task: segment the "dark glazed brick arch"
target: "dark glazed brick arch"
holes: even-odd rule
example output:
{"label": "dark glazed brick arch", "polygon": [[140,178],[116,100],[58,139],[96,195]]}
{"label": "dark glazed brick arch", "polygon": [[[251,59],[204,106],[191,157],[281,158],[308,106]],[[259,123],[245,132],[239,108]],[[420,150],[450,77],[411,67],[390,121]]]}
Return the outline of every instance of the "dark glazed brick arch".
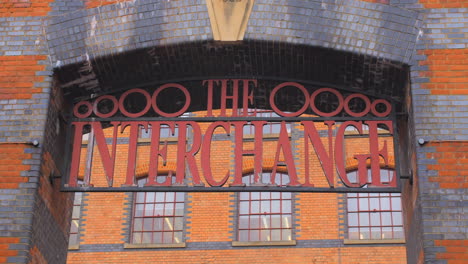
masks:
{"label": "dark glazed brick arch", "polygon": [[383,97],[402,101],[404,88],[408,80],[408,66],[400,62],[376,58],[372,56],[315,47],[265,41],[247,41],[238,43],[224,44],[211,41],[199,42],[135,50],[111,56],[101,57],[86,62],[69,65],[55,70],[66,97],[74,101],[86,99],[92,94],[95,96],[100,94],[117,93],[132,88],[154,87],[166,82],[175,82],[194,81],[193,85],[198,87],[202,85],[201,80],[210,79],[233,78],[244,78],[306,82],[322,87],[334,87],[367,94],[371,96]]}
{"label": "dark glazed brick arch", "polygon": [[[244,40],[307,45],[363,54],[405,63],[410,62],[418,37],[421,33],[421,21],[417,12],[389,5],[352,0],[311,0],[307,1],[289,0],[256,0],[247,27]],[[206,6],[203,0],[185,0],[163,1],[136,0],[89,9],[79,8],[61,12],[55,6],[53,14],[47,21],[46,31],[51,61],[54,66],[59,67],[99,57],[114,55],[137,49],[213,40]]]}

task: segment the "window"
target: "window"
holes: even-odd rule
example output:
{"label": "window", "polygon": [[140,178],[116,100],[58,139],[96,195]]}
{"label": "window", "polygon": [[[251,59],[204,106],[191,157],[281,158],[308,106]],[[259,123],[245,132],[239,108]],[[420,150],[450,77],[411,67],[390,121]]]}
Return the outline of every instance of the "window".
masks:
{"label": "window", "polygon": [[[374,239],[402,239],[404,236],[402,216],[401,195],[398,193],[348,193],[347,198],[348,235],[349,239],[361,240]],[[394,171],[386,169],[381,169],[381,174],[385,177],[392,178]],[[347,175],[353,177],[351,174],[357,174],[352,172]]]}
{"label": "window", "polygon": [[76,192],[74,197],[72,213],[72,217],[70,229],[69,242],[69,248],[74,248],[78,247],[79,243],[79,237],[78,235],[80,219],[80,215],[82,199],[82,193],[80,192]]}
{"label": "window", "polygon": [[[134,194],[133,218],[131,232],[131,243],[136,244],[176,244],[183,243],[184,217],[184,212],[185,194],[177,192],[139,192]],[[143,178],[138,181],[138,186],[143,186],[147,179]],[[164,181],[167,176],[158,176],[158,181]]]}
{"label": "window", "polygon": [[[292,240],[292,194],[289,192],[240,192],[238,195],[239,199],[238,227],[238,241],[250,242],[257,241],[283,241]],[[276,173],[276,183],[281,186],[285,186],[289,181],[288,175],[284,173]],[[243,183],[250,186],[254,181],[254,175],[250,174],[243,177]],[[262,174],[262,182],[266,183],[270,181],[271,173],[266,172]]]}
{"label": "window", "polygon": [[[266,117],[264,118],[273,117],[281,117],[273,111],[272,110],[256,109],[248,109],[248,116],[255,117]],[[268,124],[264,125],[263,128],[263,134],[279,134],[281,129],[281,122],[277,121],[278,122],[268,122]],[[245,125],[243,130],[243,134],[246,135],[254,135],[255,132],[254,125]],[[286,128],[288,132],[288,134],[291,130],[291,125],[290,123],[286,123]],[[242,115],[242,109],[239,109],[239,115]]]}

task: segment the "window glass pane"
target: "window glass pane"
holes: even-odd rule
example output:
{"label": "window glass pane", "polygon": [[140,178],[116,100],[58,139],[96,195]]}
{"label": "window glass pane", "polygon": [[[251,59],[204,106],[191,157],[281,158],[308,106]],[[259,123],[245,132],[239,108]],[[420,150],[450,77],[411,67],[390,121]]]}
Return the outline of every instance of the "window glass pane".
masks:
{"label": "window glass pane", "polygon": [[401,211],[401,201],[400,197],[392,197],[391,200],[392,210],[399,211]]}
{"label": "window glass pane", "polygon": [[158,203],[154,205],[156,206],[155,207],[154,216],[159,216],[163,215],[164,211],[165,204],[163,203]]}
{"label": "window glass pane", "polygon": [[382,225],[384,226],[388,226],[392,225],[392,221],[391,214],[390,212],[382,212]]}
{"label": "window glass pane", "polygon": [[78,235],[76,234],[70,234],[69,240],[69,244],[72,245],[77,245],[78,243]]}
{"label": "window glass pane", "polygon": [[381,199],[377,198],[372,198],[368,199],[370,200],[370,210],[372,211],[376,210],[380,210],[380,205],[379,200]]}
{"label": "window glass pane", "polygon": [[384,198],[380,198],[381,209],[382,211],[386,211],[390,210],[390,199],[387,197],[382,197]]}
{"label": "window glass pane", "polygon": [[292,199],[292,197],[291,193],[287,192],[283,192],[282,194],[281,192],[282,199]]}
{"label": "window glass pane", "polygon": [[358,226],[358,213],[348,213],[348,225],[351,226]]}
{"label": "window glass pane", "polygon": [[359,222],[360,226],[369,226],[369,213],[359,213]]}
{"label": "window glass pane", "polygon": [[147,203],[151,203],[155,201],[155,193],[153,192],[146,192],[146,199],[145,199]]}
{"label": "window glass pane", "polygon": [[153,219],[151,218],[146,218],[144,219],[143,220],[143,231],[152,231],[153,229]]}
{"label": "window glass pane", "polygon": [[256,214],[260,213],[260,203],[258,201],[254,201],[252,202],[251,203],[251,212],[249,213],[253,213]]}
{"label": "window glass pane", "polygon": [[392,217],[393,215],[393,225],[396,226],[403,225],[402,220],[402,216],[401,212],[393,212]]}
{"label": "window glass pane", "polygon": [[175,200],[175,193],[173,192],[166,192],[166,196],[165,198],[167,203],[172,202],[176,201]]}
{"label": "window glass pane", "polygon": [[270,192],[262,192],[261,194],[261,198],[262,200],[266,199],[270,199]]}
{"label": "window glass pane", "polygon": [[251,217],[250,215],[250,229],[256,229],[260,228],[260,216],[256,215],[252,215]]}
{"label": "window glass pane", "polygon": [[165,201],[165,193],[163,192],[157,192],[156,195],[156,201],[157,203],[161,203]]}
{"label": "window glass pane", "polygon": [[165,217],[163,223],[163,230],[168,231],[168,230],[172,231],[174,230],[173,225],[173,220],[175,220],[171,217]]}
{"label": "window glass pane", "polygon": [[404,238],[404,234],[403,229],[402,227],[395,227],[394,230],[393,238]]}
{"label": "window glass pane", "polygon": [[146,232],[142,233],[142,243],[152,243],[152,233],[150,232]]}
{"label": "window glass pane", "polygon": [[277,192],[271,192],[271,199],[280,199],[281,195],[281,193]]}
{"label": "window glass pane", "polygon": [[172,204],[167,204],[165,208],[165,212],[164,215],[169,216],[173,216],[174,214],[174,208]]}
{"label": "window glass pane", "polygon": [[292,216],[290,215],[285,215],[284,217],[283,215],[282,227],[285,228],[291,228],[292,226]]}
{"label": "window glass pane", "polygon": [[362,211],[367,211],[369,210],[368,199],[359,199],[359,210]]}
{"label": "window glass pane", "polygon": [[281,229],[275,229],[271,231],[271,240],[274,241],[278,241],[282,240],[281,235]]}
{"label": "window glass pane", "polygon": [[162,233],[158,232],[154,232],[153,235],[153,239],[152,243],[154,243],[158,244],[163,243],[162,237]]}
{"label": "window glass pane", "polygon": [[239,219],[239,228],[242,229],[248,229],[249,227],[249,216],[240,216]]}
{"label": "window glass pane", "polygon": [[349,228],[348,233],[349,240],[350,239],[359,239],[359,232],[358,228]]}
{"label": "window glass pane", "polygon": [[183,202],[185,199],[185,194],[181,192],[177,192],[176,195],[176,201],[179,202]]}
{"label": "window glass pane", "polygon": [[271,212],[274,213],[280,213],[281,209],[281,205],[280,200],[273,200],[271,203]]}
{"label": "window glass pane", "polygon": [[392,239],[393,237],[393,228],[391,227],[382,227],[382,239]]}
{"label": "window glass pane", "polygon": [[280,215],[272,215],[271,218],[271,228],[280,228],[282,227],[281,223],[281,219],[282,220]]}
{"label": "window glass pane", "polygon": [[79,220],[72,220],[70,231],[70,233],[77,233],[78,231],[79,224]]}
{"label": "window glass pane", "polygon": [[267,201],[261,201],[261,207],[260,212],[263,213],[269,213],[271,212],[270,207],[270,202],[269,200]]}
{"label": "window glass pane", "polygon": [[348,211],[352,212],[357,211],[358,211],[357,200],[357,199],[350,198],[352,199],[348,199]]}
{"label": "window glass pane", "polygon": [[182,241],[182,232],[175,232],[174,235],[174,241],[172,242],[177,243],[181,243]]}
{"label": "window glass pane", "polygon": [[162,231],[163,229],[163,218],[153,218],[153,231]]}
{"label": "window glass pane", "polygon": [[371,214],[370,212],[371,220],[371,226],[379,226],[381,225],[380,220],[380,213],[378,212],[372,212]]}
{"label": "window glass pane", "polygon": [[239,208],[240,214],[248,214],[249,212],[249,202],[240,202]]}
{"label": "window glass pane", "polygon": [[138,204],[137,206],[136,204],[135,212],[135,216],[137,217],[141,217],[143,216],[143,212],[144,206],[143,204]]}
{"label": "window glass pane", "polygon": [[283,229],[282,232],[282,239],[280,240],[292,240],[292,230],[290,229]]}
{"label": "window glass pane", "polygon": [[137,193],[136,194],[136,203],[144,203],[145,199],[144,201],[145,197],[145,193],[143,192],[139,192]]}
{"label": "window glass pane", "polygon": [[360,239],[370,239],[370,228],[360,228]]}
{"label": "window glass pane", "polygon": [[254,200],[259,200],[260,198],[260,193],[258,192],[252,192],[251,194],[251,198],[249,199]]}
{"label": "window glass pane", "polygon": [[173,243],[173,232],[163,232],[163,243],[170,244],[168,243]]}
{"label": "window glass pane", "polygon": [[134,231],[142,231],[142,228],[143,222],[141,218],[138,218],[134,220],[134,228],[133,226]]}
{"label": "window glass pane", "polygon": [[239,241],[248,241],[249,239],[249,231],[245,230],[240,230],[239,233]]}
{"label": "window glass pane", "polygon": [[184,203],[176,203],[175,206],[176,207],[175,210],[175,215],[178,216],[183,216],[184,214]]}
{"label": "window glass pane", "polygon": [[266,229],[268,230],[261,230],[261,233],[260,231],[261,236],[260,241],[271,241],[270,230]]}
{"label": "window glass pane", "polygon": [[174,219],[174,230],[183,230],[183,219],[182,217],[178,217]]}
{"label": "window glass pane", "polygon": [[247,192],[240,192],[239,195],[239,199],[242,200],[247,200],[249,199],[249,195],[251,195]]}
{"label": "window glass pane", "polygon": [[75,219],[80,217],[80,206],[75,206],[73,207],[72,218],[74,218]]}
{"label": "window glass pane", "polygon": [[249,241],[260,241],[260,237],[259,236],[260,232],[258,230],[254,230],[250,232],[250,237]]}
{"label": "window glass pane", "polygon": [[136,243],[134,244],[139,243],[137,244],[141,243],[142,239],[142,233],[140,232],[134,232],[133,234],[133,238],[132,243]]}
{"label": "window glass pane", "polygon": [[154,204],[146,204],[145,207],[144,215],[147,216],[153,216],[154,210]]}
{"label": "window glass pane", "polygon": [[371,228],[371,239],[381,239],[381,232],[380,228]]}
{"label": "window glass pane", "polygon": [[266,227],[266,229],[271,228],[270,221],[270,216],[268,215],[265,215],[261,216],[261,228],[265,229]]}
{"label": "window glass pane", "polygon": [[291,200],[282,200],[282,213],[291,213]]}

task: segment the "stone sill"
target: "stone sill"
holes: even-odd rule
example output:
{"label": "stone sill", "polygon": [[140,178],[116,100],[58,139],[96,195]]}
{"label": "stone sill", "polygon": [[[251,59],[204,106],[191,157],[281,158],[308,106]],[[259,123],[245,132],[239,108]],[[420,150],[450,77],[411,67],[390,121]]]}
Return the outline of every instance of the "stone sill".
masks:
{"label": "stone sill", "polygon": [[238,247],[257,246],[295,246],[296,244],[296,240],[288,240],[286,241],[261,241],[249,242],[233,241],[232,244],[233,247]]}
{"label": "stone sill", "polygon": [[144,244],[135,244],[125,243],[124,246],[125,249],[136,249],[155,248],[182,248],[186,247],[186,243],[182,243],[166,244],[148,244],[150,243]]}
{"label": "stone sill", "polygon": [[79,244],[75,245],[70,245],[68,246],[68,250],[79,250]]}
{"label": "stone sill", "polygon": [[344,239],[344,244],[346,245],[350,245],[369,244],[404,244],[406,243],[405,239],[374,239],[366,240],[348,239]]}

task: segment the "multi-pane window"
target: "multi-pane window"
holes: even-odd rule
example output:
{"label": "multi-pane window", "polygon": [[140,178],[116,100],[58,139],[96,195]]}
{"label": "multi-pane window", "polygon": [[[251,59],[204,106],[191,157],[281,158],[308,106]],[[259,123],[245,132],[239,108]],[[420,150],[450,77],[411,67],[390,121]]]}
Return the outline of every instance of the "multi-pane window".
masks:
{"label": "multi-pane window", "polygon": [[[400,239],[404,237],[402,216],[401,195],[398,193],[350,193],[347,195],[348,239]],[[394,170],[381,169],[381,174],[385,177],[393,177]]]}
{"label": "multi-pane window", "polygon": [[[292,240],[292,194],[289,192],[239,192],[238,235],[238,241],[279,241]],[[281,173],[276,173],[276,177],[275,181],[278,185],[283,186],[289,182],[289,178],[287,174]],[[243,183],[250,186],[254,181],[254,175],[250,174],[243,177]],[[262,182],[266,183],[270,182],[271,172],[266,172],[262,174]]]}
{"label": "multi-pane window", "polygon": [[[183,243],[184,213],[184,209],[185,197],[184,193],[176,192],[139,192],[134,194],[134,202],[133,217],[131,233],[131,243],[136,244],[172,244]],[[143,186],[146,181],[146,178],[138,180],[138,186]],[[157,177],[165,180],[166,176]]]}
{"label": "multi-pane window", "polygon": [[80,192],[76,192],[74,197],[72,213],[72,217],[70,229],[69,244],[70,247],[78,246],[79,244],[78,233],[79,229],[80,217],[81,206],[82,200],[82,193]]}
{"label": "multi-pane window", "polygon": [[[255,117],[262,117],[266,118],[273,117],[281,117],[273,111],[272,110],[256,109],[248,109],[248,116]],[[275,122],[268,122],[268,124],[264,125],[263,128],[263,134],[279,134],[281,129],[281,122],[277,121]],[[254,125],[245,125],[243,129],[243,134],[246,135],[254,135],[255,131]],[[286,128],[288,132],[288,134],[291,130],[291,125],[290,123],[286,123]],[[239,114],[243,114],[242,109],[239,109]]]}

